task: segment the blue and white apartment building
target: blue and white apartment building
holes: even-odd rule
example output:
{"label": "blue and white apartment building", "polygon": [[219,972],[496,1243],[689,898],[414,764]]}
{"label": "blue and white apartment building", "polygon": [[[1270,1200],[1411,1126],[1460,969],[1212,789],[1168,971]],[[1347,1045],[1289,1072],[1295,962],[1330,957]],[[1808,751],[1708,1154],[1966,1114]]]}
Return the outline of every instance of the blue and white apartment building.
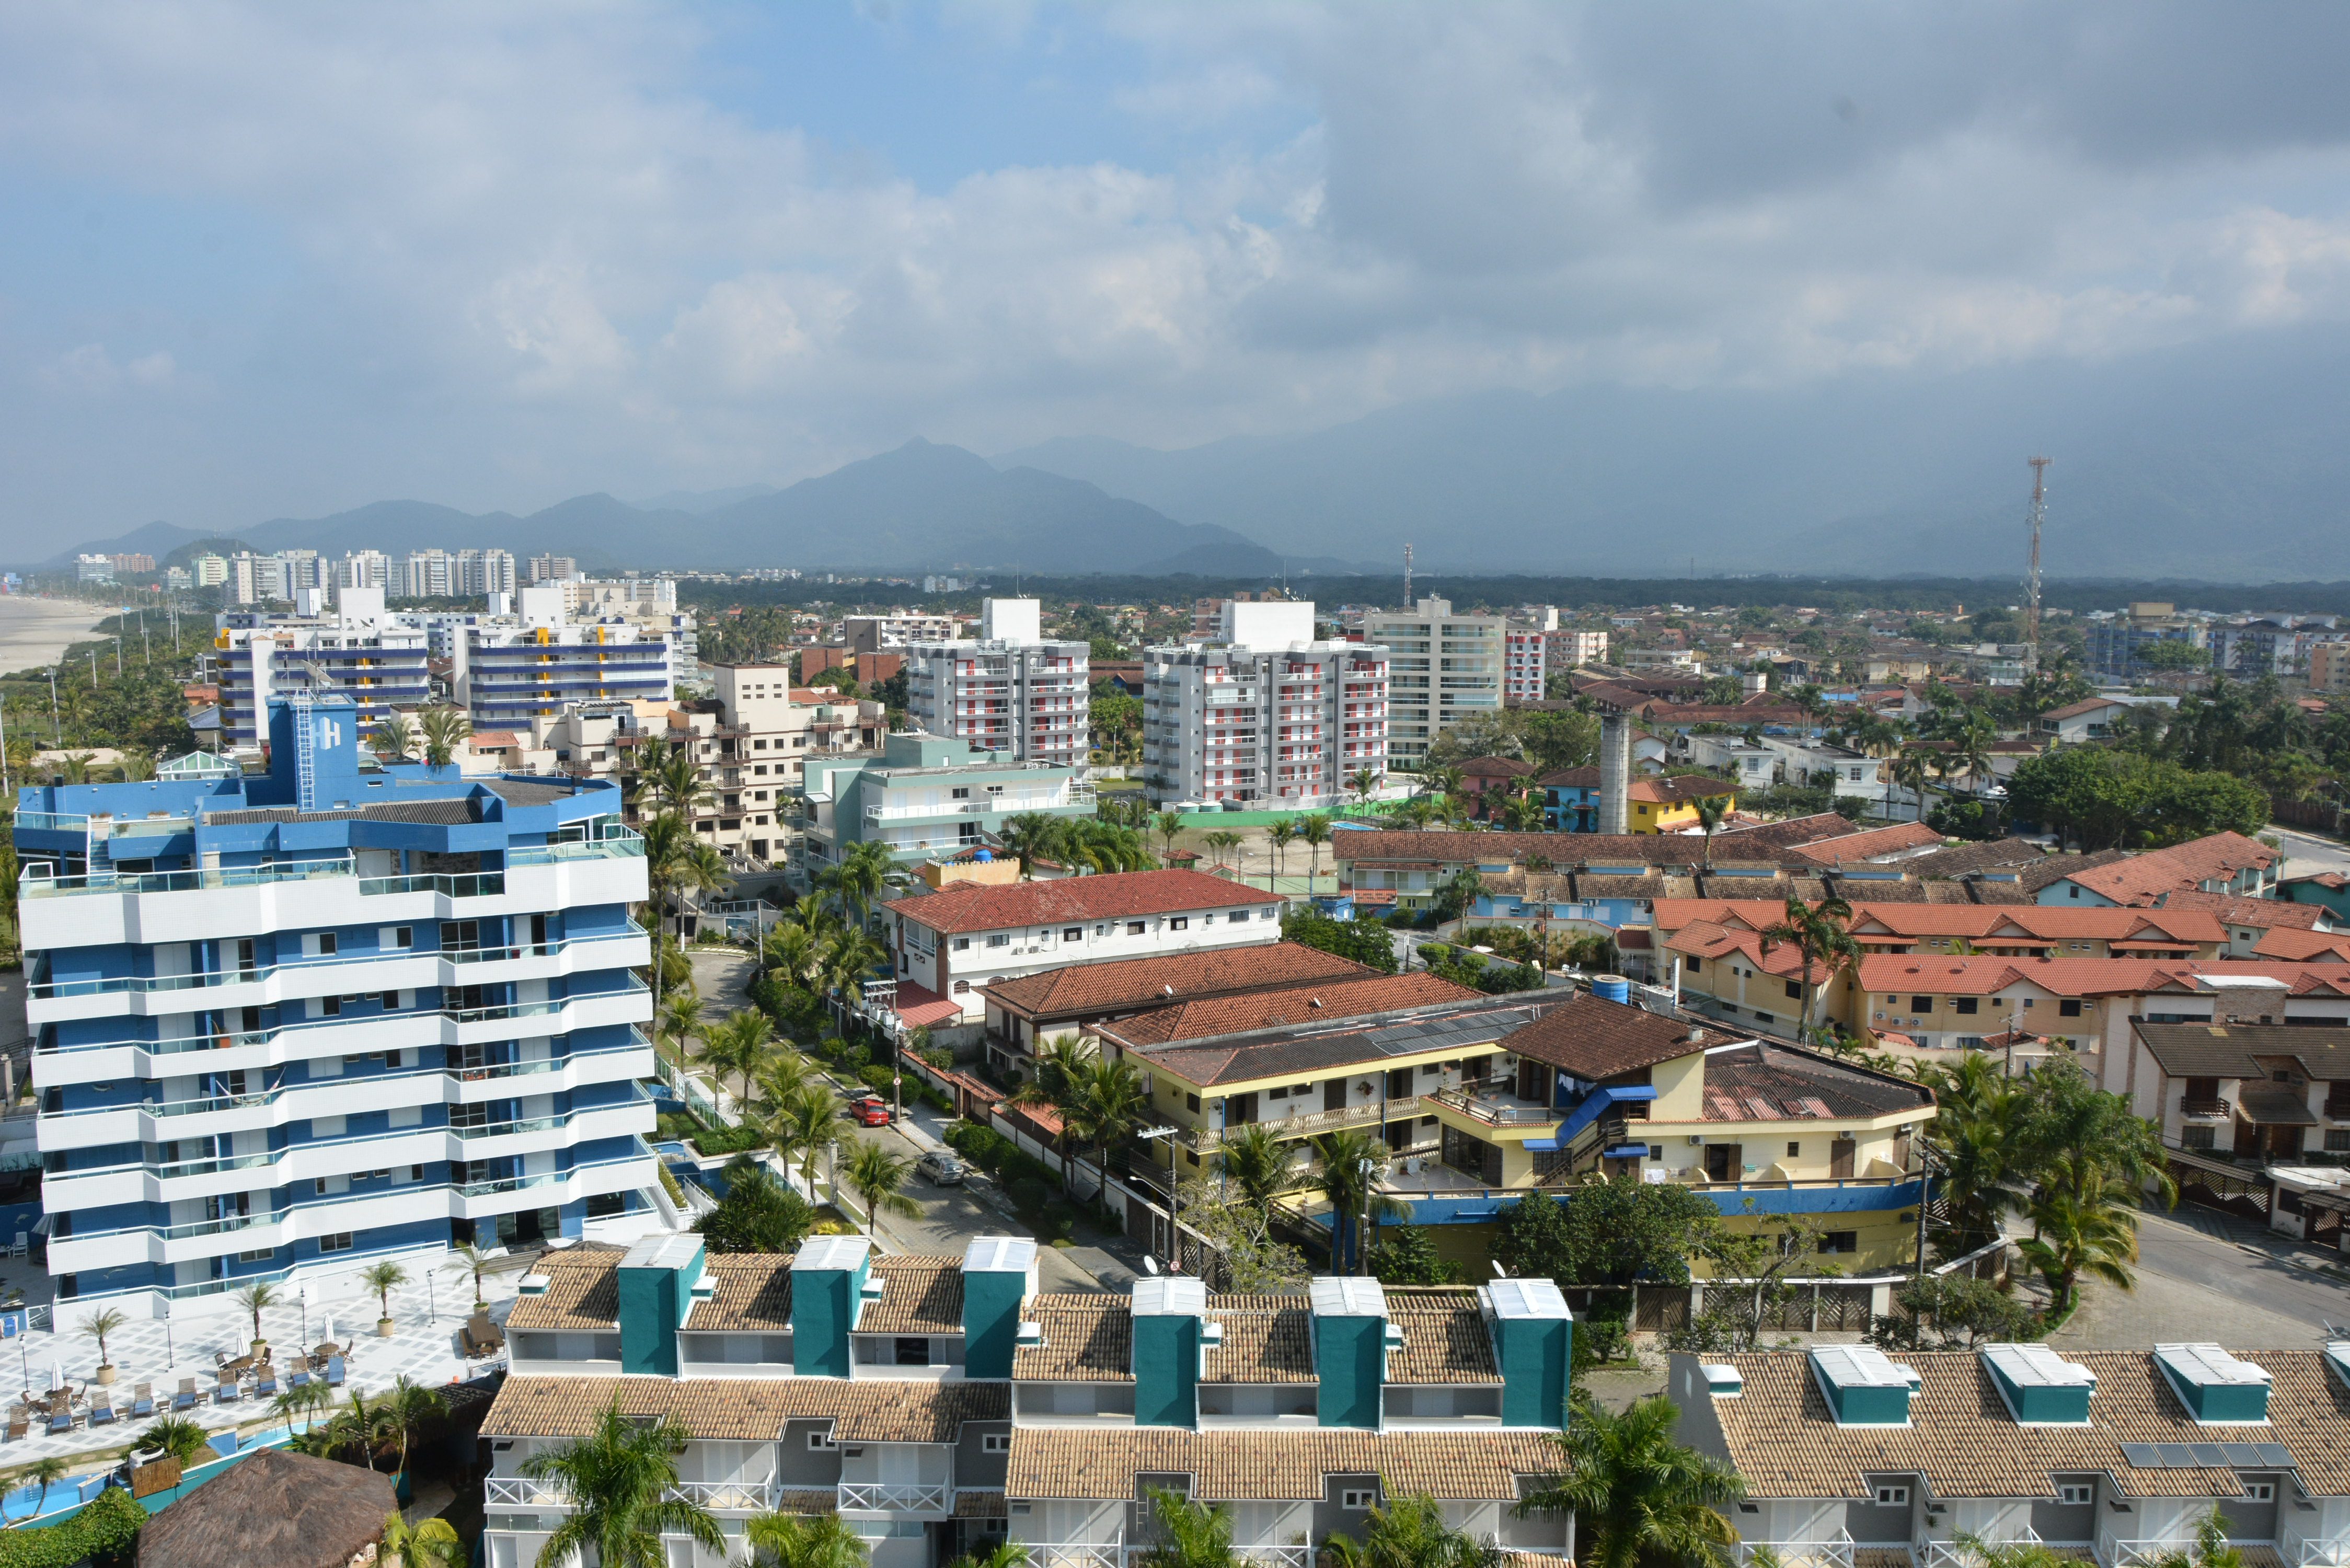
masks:
{"label": "blue and white apartment building", "polygon": [[43,1180],[47,1265],[60,1299],[112,1296],[135,1311],[266,1280],[341,1271],[372,1258],[646,1228],[658,1177],[646,1144],[654,1112],[639,1082],[656,1070],[647,1036],[649,941],[629,913],[648,890],[640,840],[620,824],[619,789],[600,780],[457,777],[452,769],[361,766],[359,710],[338,692],[269,701],[272,769],[266,774],[21,789],[14,827]]}

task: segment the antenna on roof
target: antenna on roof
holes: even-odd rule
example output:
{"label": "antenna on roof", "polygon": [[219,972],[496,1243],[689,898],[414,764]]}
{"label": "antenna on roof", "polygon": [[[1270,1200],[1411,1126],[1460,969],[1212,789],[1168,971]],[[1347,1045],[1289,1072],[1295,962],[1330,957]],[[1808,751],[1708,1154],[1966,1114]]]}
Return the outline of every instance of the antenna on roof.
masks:
{"label": "antenna on roof", "polygon": [[1505,1269],[1500,1262],[1494,1261],[1491,1265],[1495,1278],[1505,1278],[1509,1277]]}
{"label": "antenna on roof", "polygon": [[1149,1275],[1157,1276],[1159,1272],[1155,1257],[1146,1255],[1143,1260],[1143,1265]]}

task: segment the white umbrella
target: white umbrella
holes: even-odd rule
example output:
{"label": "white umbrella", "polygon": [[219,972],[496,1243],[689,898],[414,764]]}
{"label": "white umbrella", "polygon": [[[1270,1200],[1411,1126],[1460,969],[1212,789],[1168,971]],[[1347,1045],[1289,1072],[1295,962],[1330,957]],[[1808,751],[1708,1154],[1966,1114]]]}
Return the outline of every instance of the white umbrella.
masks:
{"label": "white umbrella", "polygon": [[322,1343],[336,1344],[334,1318],[332,1313],[328,1312],[325,1317]]}
{"label": "white umbrella", "polygon": [[54,1392],[62,1391],[66,1386],[66,1380],[59,1363],[53,1358],[50,1368],[50,1390]]}

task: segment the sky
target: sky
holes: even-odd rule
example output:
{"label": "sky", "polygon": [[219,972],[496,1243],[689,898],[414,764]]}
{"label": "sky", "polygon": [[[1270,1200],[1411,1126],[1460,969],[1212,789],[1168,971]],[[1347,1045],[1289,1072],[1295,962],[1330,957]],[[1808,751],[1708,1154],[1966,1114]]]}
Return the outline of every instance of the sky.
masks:
{"label": "sky", "polygon": [[26,0],[0,13],[0,556],[28,558],[156,519],[217,530],[400,497],[520,512],[599,489],[627,497],[805,478],[920,435],[995,453],[1059,436],[1107,436],[1159,448],[1324,428],[1423,398],[1574,386],[1792,388],[1856,376],[1929,379],[2049,358],[2110,366],[2182,345],[2224,348],[2340,323],[2350,311],[2350,13],[2339,5],[1793,4],[1059,5],[1007,0],[676,6],[609,3],[96,6]]}

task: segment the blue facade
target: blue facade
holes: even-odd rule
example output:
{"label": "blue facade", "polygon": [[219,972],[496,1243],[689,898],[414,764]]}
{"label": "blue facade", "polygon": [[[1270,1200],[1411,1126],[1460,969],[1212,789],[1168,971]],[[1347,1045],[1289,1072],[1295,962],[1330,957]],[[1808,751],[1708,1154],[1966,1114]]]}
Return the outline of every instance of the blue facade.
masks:
{"label": "blue facade", "polygon": [[197,781],[23,789],[16,825],[49,1257],[62,1296],[146,1291],[188,1296],[380,1253],[578,1233],[588,1220],[635,1208],[652,1163],[639,1137],[652,1122],[639,1075],[650,1070],[642,935],[628,906],[642,895],[641,842],[619,824],[619,790],[598,782],[459,779],[419,766],[361,769],[356,710],[329,698],[300,709],[273,701],[270,774]]}

